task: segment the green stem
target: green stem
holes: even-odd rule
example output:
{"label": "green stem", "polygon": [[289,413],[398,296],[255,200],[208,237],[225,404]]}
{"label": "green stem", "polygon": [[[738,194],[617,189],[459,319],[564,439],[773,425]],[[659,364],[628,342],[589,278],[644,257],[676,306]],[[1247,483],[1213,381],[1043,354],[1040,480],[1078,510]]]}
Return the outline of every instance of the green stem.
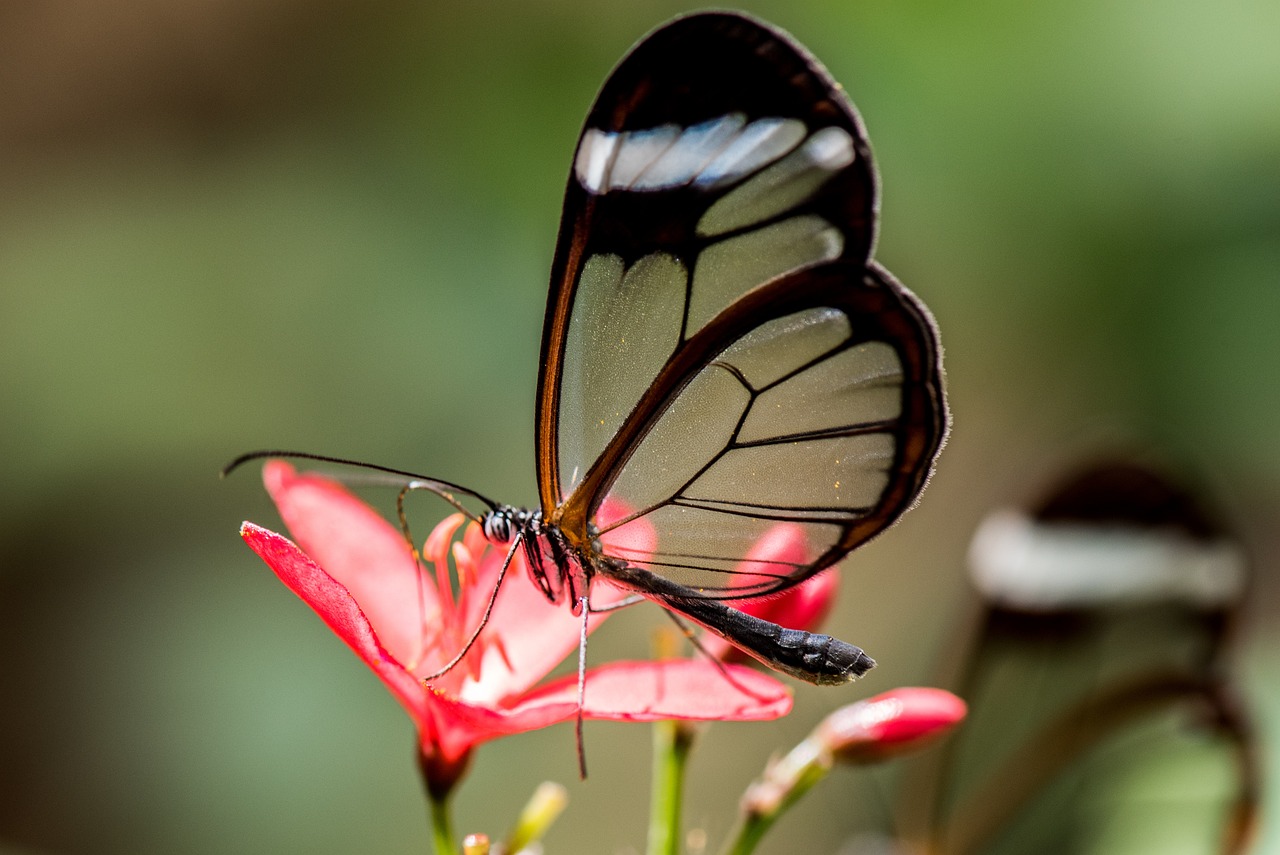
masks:
{"label": "green stem", "polygon": [[560,785],[549,781],[540,784],[529,801],[521,812],[514,827],[499,851],[510,853],[518,853],[542,838],[564,809],[568,799],[567,791]]}
{"label": "green stem", "polygon": [[432,841],[436,855],[456,855],[459,851],[454,833],[448,795],[440,798],[429,795],[428,800],[430,811]]}
{"label": "green stem", "polygon": [[830,753],[811,738],[798,745],[787,755],[780,760],[772,762],[761,779],[751,785],[743,798],[741,823],[722,850],[722,855],[750,855],[778,818],[829,773],[833,762]]}
{"label": "green stem", "polygon": [[694,729],[685,722],[667,720],[654,723],[652,782],[647,855],[679,855],[680,847],[681,819],[684,773],[695,735]]}
{"label": "green stem", "polygon": [[773,819],[755,815],[744,817],[727,847],[722,851],[722,855],[750,855],[773,823]]}

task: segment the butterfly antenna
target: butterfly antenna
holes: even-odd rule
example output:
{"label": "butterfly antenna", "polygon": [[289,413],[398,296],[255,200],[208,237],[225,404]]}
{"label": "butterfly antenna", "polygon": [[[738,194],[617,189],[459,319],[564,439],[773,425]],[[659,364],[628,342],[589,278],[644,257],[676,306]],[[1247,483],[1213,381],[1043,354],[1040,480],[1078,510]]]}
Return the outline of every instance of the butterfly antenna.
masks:
{"label": "butterfly antenna", "polygon": [[240,455],[222,468],[220,475],[223,479],[244,464],[254,460],[273,458],[289,458],[315,461],[355,467],[410,478],[410,489],[424,489],[435,493],[472,521],[481,522],[480,517],[460,504],[453,494],[458,493],[471,497],[487,506],[491,510],[497,510],[499,506],[496,502],[471,489],[446,481],[395,468],[344,458],[290,450],[259,450]]}
{"label": "butterfly antenna", "polygon": [[421,683],[426,684],[446,674],[459,664],[468,653],[489,621],[500,589],[508,568],[522,542],[523,533],[518,533],[514,538],[500,569],[482,617],[478,625],[460,651],[445,665],[433,673],[420,678]]}

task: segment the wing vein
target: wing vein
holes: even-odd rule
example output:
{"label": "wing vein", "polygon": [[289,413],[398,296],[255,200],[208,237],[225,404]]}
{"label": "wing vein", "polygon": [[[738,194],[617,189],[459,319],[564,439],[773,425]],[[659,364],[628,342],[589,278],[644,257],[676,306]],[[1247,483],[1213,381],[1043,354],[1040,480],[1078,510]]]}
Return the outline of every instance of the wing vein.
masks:
{"label": "wing vein", "polygon": [[901,425],[898,418],[864,422],[836,426],[813,431],[802,432],[763,439],[740,442],[735,439],[726,450],[752,448],[787,444],[801,441],[851,437],[884,433],[896,434]]}

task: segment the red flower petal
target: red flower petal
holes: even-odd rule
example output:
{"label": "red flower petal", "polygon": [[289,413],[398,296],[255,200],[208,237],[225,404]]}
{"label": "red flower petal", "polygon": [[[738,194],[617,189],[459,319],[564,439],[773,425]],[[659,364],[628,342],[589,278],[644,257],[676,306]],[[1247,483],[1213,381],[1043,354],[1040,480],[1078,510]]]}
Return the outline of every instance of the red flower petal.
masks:
{"label": "red flower petal", "polygon": [[[653,721],[669,719],[744,721],[775,719],[789,713],[793,700],[788,689],[772,677],[747,667],[730,665],[725,666],[735,683],[730,683],[715,664],[703,659],[671,659],[659,661],[612,662],[587,673],[584,713],[590,718],[626,721]],[[560,702],[576,702],[576,676],[569,676],[534,691],[521,700],[519,707]]]}
{"label": "red flower petal", "polygon": [[811,577],[771,599],[751,601],[743,604],[743,611],[789,628],[814,630],[822,625],[833,605],[839,586],[839,573],[832,568]]}
{"label": "red flower petal", "polygon": [[576,700],[533,704],[520,704],[511,710],[470,703],[444,693],[429,693],[427,697],[428,714],[433,722],[433,728],[422,730],[421,739],[424,752],[437,752],[450,760],[461,757],[474,746],[493,739],[542,728],[571,719],[576,715]]}
{"label": "red flower petal", "polygon": [[[444,615],[432,583],[426,586],[426,607],[421,606],[415,564],[399,531],[338,485],[322,476],[298,475],[286,464],[270,463],[263,477],[285,520],[314,559],[281,535],[246,522],[240,531],[247,544],[350,646],[403,704],[419,729],[425,768],[445,770],[437,783],[447,789],[466,766],[470,750],[483,741],[564,721],[577,715],[577,679],[572,676],[522,695],[577,645],[581,625],[565,604],[549,604],[528,578],[522,555],[517,555],[496,601],[492,618],[477,641],[476,660],[463,664],[428,688],[405,666],[408,656],[418,656],[423,622]],[[791,694],[772,677],[734,666],[732,684],[707,661],[674,660],[662,662],[615,663],[589,672],[584,714],[593,718],[644,721],[672,718],[739,720],[773,719],[791,710]],[[478,623],[504,554],[488,547],[473,529],[450,549],[462,558],[461,601],[463,620]],[[625,535],[613,532],[612,539],[642,552],[654,549],[653,526],[633,522]],[[451,641],[438,636],[419,673],[452,657]],[[593,584],[592,601],[599,606],[628,595],[599,578]],[[630,511],[619,505],[604,508],[601,519],[624,517]],[[437,552],[443,555],[448,547],[442,534]],[[590,628],[605,618],[592,615]]]}
{"label": "red flower petal", "polygon": [[365,504],[330,479],[311,474],[297,475],[291,465],[277,461],[267,462],[263,474],[265,484],[291,534],[305,554],[348,590],[375,630],[384,647],[400,662],[407,663],[419,654],[422,626],[431,624],[440,613],[433,586],[427,584],[424,615],[417,579],[418,571],[402,534]]}
{"label": "red flower petal", "polygon": [[276,573],[285,584],[311,607],[340,638],[368,665],[405,707],[413,719],[421,725],[425,721],[424,690],[421,684],[401,666],[384,647],[360,606],[345,587],[304,554],[289,539],[247,522],[240,528],[243,539]]}
{"label": "red flower petal", "polygon": [[[587,671],[584,716],[592,719],[646,722],[670,719],[744,721],[772,720],[789,713],[793,702],[789,690],[772,677],[742,666],[727,666],[737,686],[729,682],[713,663],[703,660],[666,660],[659,662],[615,662]],[[475,745],[499,737],[544,727],[574,718],[577,712],[577,678],[570,675],[526,695],[509,707],[499,708],[473,703],[438,692],[429,693],[425,701],[434,724],[432,739],[423,746],[453,760]]]}
{"label": "red flower petal", "polygon": [[771,526],[756,542],[736,569],[739,574],[751,574],[744,578],[740,577],[742,585],[752,584],[775,577],[779,571],[779,565],[803,565],[809,562],[806,531],[800,524],[783,522]]}
{"label": "red flower petal", "polygon": [[[551,604],[527,577],[523,557],[519,555],[506,577],[483,636],[484,643],[478,679],[468,676],[457,691],[467,702],[492,705],[525,691],[537,683],[579,645],[581,618],[573,615],[566,603]],[[605,593],[612,588],[595,581],[592,591],[592,600],[598,604],[609,601]],[[589,633],[605,620],[607,613],[590,616],[588,626]],[[485,561],[500,564],[502,558],[495,549]],[[491,578],[485,585],[484,595],[488,595],[492,583]],[[483,608],[481,602],[474,620],[478,622]]]}

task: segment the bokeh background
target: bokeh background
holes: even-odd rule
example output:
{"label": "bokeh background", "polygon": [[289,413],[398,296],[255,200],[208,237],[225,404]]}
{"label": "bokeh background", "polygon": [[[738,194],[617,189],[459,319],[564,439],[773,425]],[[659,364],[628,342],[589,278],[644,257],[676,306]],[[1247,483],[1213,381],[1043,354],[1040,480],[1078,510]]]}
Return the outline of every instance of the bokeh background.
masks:
{"label": "bokeh background", "polygon": [[[408,720],[372,677],[237,539],[241,519],[278,524],[253,471],[219,483],[218,467],[245,449],[282,446],[350,456],[438,475],[515,502],[533,502],[532,407],[545,288],[570,154],[596,87],[636,37],[689,5],[677,2],[233,0],[21,3],[0,1],[0,851],[17,853],[424,852],[429,845]],[[720,840],[742,789],[772,750],[792,744],[832,707],[898,685],[926,682],[968,596],[962,558],[972,528],[991,507],[1029,499],[1076,459],[1118,447],[1151,453],[1190,473],[1242,535],[1259,576],[1239,657],[1252,703],[1280,736],[1280,656],[1276,653],[1280,495],[1280,7],[1271,0],[1082,0],[1057,4],[776,2],[746,4],[808,44],[852,94],[870,130],[884,186],[879,258],[930,304],[942,328],[955,428],[923,503],[895,529],[845,563],[843,596],[829,628],[871,650],[883,665],[852,690],[797,689],[796,713],[780,723],[710,728],[691,768],[689,821]],[[624,852],[642,849],[648,774],[648,729],[604,724],[587,727],[592,779],[575,782],[571,730],[560,727],[484,747],[457,803],[460,828],[500,834],[533,787],[546,777],[568,783],[573,803],[547,843],[554,852]],[[779,830],[769,852],[834,851],[884,814],[846,772],[815,792]],[[635,609],[595,636],[591,657],[645,656],[656,610]],[[1260,851],[1280,852],[1280,837],[1268,827]]]}

